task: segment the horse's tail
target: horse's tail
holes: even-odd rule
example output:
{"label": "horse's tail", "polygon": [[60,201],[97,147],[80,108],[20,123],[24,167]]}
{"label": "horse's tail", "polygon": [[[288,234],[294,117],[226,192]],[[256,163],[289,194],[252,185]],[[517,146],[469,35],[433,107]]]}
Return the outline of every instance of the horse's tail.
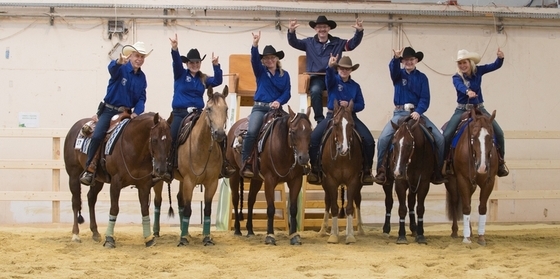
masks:
{"label": "horse's tail", "polygon": [[168,194],[170,206],[168,212],[168,217],[174,218],[174,211],[172,207],[171,188],[170,190],[171,186],[169,182],[168,184]]}
{"label": "horse's tail", "polygon": [[340,218],[345,218],[346,216],[344,204],[344,186],[342,186],[340,187],[341,207],[338,216]]}
{"label": "horse's tail", "polygon": [[446,202],[447,216],[448,220],[462,220],[462,203],[459,191],[456,183],[446,183],[448,188],[446,192]]}
{"label": "horse's tail", "polygon": [[239,221],[243,221],[244,219],[242,209],[243,209],[243,205],[244,187],[244,182],[242,176],[239,180],[239,217]]}

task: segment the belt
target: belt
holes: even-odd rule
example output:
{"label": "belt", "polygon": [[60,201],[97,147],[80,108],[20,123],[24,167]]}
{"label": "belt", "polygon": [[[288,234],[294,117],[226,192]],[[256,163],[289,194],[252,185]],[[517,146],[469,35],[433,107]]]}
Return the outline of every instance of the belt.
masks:
{"label": "belt", "polygon": [[270,107],[271,103],[272,102],[261,102],[255,101],[254,104],[254,106],[263,106]]}
{"label": "belt", "polygon": [[200,110],[196,107],[188,107],[186,108],[177,108],[173,109],[174,111],[179,112],[183,112],[185,111],[190,114],[191,113],[195,111],[196,111]]}
{"label": "belt", "polygon": [[469,110],[473,108],[484,108],[483,102],[478,104],[458,104],[456,109],[465,110]]}
{"label": "belt", "polygon": [[119,107],[111,105],[111,104],[106,103],[104,104],[106,108],[108,108],[112,110],[117,110],[115,111],[123,112],[129,108],[122,106]]}
{"label": "belt", "polygon": [[401,105],[396,105],[395,107],[395,111],[413,111],[414,107],[415,108],[414,104],[408,103],[407,104]]}

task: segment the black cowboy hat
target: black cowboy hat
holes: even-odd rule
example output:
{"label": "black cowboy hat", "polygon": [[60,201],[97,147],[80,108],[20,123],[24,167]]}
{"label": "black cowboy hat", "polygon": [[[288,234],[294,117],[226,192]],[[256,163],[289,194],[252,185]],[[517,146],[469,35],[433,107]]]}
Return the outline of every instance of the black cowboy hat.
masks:
{"label": "black cowboy hat", "polygon": [[192,62],[202,61],[205,59],[206,55],[205,55],[201,59],[199,51],[195,48],[196,49],[190,49],[186,56],[181,56],[181,59],[183,63]]}
{"label": "black cowboy hat", "polygon": [[331,20],[329,20],[323,15],[319,15],[316,21],[309,21],[309,26],[314,29],[317,24],[327,24],[331,29],[331,30],[336,28],[337,26],[336,22]]}
{"label": "black cowboy hat", "polygon": [[416,57],[418,60],[419,63],[423,58],[424,56],[422,52],[420,51],[416,52],[413,48],[409,47],[406,47],[403,52],[401,57],[403,58]]}
{"label": "black cowboy hat", "polygon": [[284,52],[282,51],[278,51],[278,53],[272,45],[266,45],[264,49],[262,54],[260,55],[260,59],[264,58],[262,57],[268,55],[272,55],[276,56],[280,60],[284,58]]}

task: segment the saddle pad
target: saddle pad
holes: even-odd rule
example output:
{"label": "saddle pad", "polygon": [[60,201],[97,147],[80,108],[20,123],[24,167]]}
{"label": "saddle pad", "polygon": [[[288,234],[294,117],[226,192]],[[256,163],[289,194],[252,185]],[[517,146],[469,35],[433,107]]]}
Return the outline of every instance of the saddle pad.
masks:
{"label": "saddle pad", "polygon": [[80,134],[76,140],[75,150],[76,149],[80,150],[81,153],[86,154],[87,154],[88,151],[90,146],[91,140],[91,138],[89,137],[85,137]]}
{"label": "saddle pad", "polygon": [[462,121],[460,125],[459,126],[458,130],[452,140],[451,145],[452,148],[456,148],[457,145],[460,137],[465,130],[465,129],[472,120],[472,118],[468,118],[467,120]]}
{"label": "saddle pad", "polygon": [[113,152],[114,145],[122,132],[127,123],[129,123],[130,119],[131,118],[128,118],[124,119],[118,124],[110,135],[109,138],[106,143],[105,151],[104,155],[109,155]]}

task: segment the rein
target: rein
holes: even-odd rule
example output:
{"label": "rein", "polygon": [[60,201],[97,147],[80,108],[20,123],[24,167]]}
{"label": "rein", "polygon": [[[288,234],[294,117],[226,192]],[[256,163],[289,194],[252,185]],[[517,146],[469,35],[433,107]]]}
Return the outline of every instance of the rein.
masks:
{"label": "rein", "polygon": [[[271,164],[276,175],[277,175],[282,178],[288,176],[290,173],[295,167],[297,163],[297,148],[293,145],[294,139],[293,141],[294,133],[291,127],[288,131],[289,138],[288,139],[288,144],[291,149],[292,149],[293,153],[293,163],[288,170],[284,175],[280,174],[277,169],[273,159],[271,155],[270,158]],[[274,126],[276,123],[276,121],[273,121],[271,129],[271,134],[270,139],[274,138],[273,136],[274,130]],[[299,117],[300,113],[298,113],[289,122],[292,123]],[[269,150],[269,151],[272,155],[272,144],[268,144]]]}

